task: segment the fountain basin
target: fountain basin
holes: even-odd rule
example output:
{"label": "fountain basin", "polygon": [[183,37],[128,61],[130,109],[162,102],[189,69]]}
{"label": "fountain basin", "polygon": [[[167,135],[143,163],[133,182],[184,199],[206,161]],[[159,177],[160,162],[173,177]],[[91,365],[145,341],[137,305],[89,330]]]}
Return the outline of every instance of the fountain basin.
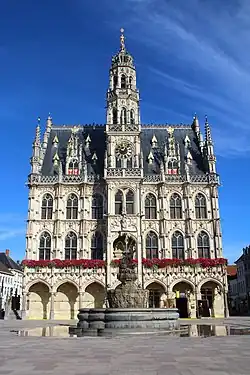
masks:
{"label": "fountain basin", "polygon": [[79,309],[78,317],[79,321],[77,327],[83,331],[94,330],[102,330],[106,332],[110,331],[118,333],[118,330],[146,331],[159,330],[175,330],[179,329],[179,320],[178,322],[179,315],[178,310],[174,308],[118,308],[96,309],[95,308],[89,309]]}

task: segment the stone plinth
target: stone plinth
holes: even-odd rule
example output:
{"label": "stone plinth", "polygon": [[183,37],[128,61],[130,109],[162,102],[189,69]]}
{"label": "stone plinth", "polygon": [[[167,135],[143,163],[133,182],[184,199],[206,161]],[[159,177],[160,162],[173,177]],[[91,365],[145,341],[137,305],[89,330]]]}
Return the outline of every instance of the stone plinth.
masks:
{"label": "stone plinth", "polygon": [[146,331],[164,330],[166,331],[179,329],[179,323],[178,319],[179,317],[178,310],[173,308],[172,309],[162,308],[153,309],[147,308],[124,308],[120,309],[112,308],[106,309],[80,309],[78,316],[79,321],[77,327],[83,331],[93,331],[93,330],[116,334],[126,331],[132,332],[137,331]]}

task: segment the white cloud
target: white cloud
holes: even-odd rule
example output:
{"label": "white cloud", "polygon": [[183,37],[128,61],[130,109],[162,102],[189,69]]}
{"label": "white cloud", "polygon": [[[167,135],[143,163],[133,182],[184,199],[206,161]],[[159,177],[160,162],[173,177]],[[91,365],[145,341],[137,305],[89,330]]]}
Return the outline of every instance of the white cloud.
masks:
{"label": "white cloud", "polygon": [[24,218],[20,214],[14,213],[1,213],[0,216],[0,241],[4,241],[11,238],[19,236],[24,236],[25,234],[25,222]]}
{"label": "white cloud", "polygon": [[[148,55],[153,57],[139,63],[151,71],[150,78],[158,85],[158,89],[164,92],[164,87],[170,90],[174,90],[187,99],[190,107],[188,115],[195,111],[212,116],[214,121],[213,133],[216,134],[216,151],[225,155],[249,154],[250,150],[246,140],[250,135],[250,126],[248,122],[250,114],[250,0],[232,0],[226,1],[211,0],[207,1],[195,0],[167,0],[125,0],[119,9],[126,21],[125,32],[128,42],[132,38],[143,45]],[[152,96],[151,105],[158,105]],[[119,17],[113,17],[119,22]]]}

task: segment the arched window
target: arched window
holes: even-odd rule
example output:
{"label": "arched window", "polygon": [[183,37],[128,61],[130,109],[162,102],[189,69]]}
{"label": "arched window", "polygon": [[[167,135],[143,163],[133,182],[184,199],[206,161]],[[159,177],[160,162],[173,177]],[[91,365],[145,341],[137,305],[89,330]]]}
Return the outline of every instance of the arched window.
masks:
{"label": "arched window", "polygon": [[146,258],[150,259],[157,258],[158,258],[158,238],[156,234],[154,232],[150,231],[147,235],[146,240]]}
{"label": "arched window", "polygon": [[102,195],[98,194],[94,194],[92,198],[92,219],[102,219],[103,217],[103,199]]}
{"label": "arched window", "polygon": [[113,80],[113,88],[116,89],[118,83],[118,79],[117,75],[114,75]]}
{"label": "arched window", "polygon": [[196,218],[199,219],[205,219],[207,218],[207,214],[206,199],[204,195],[200,193],[199,192],[196,196],[195,201],[195,210]]}
{"label": "arched window", "polygon": [[198,255],[199,258],[210,258],[210,249],[209,236],[203,231],[201,232],[200,232],[197,239]]}
{"label": "arched window", "polygon": [[52,219],[53,207],[53,199],[51,195],[49,194],[45,194],[43,197],[42,201],[41,214],[41,219]]}
{"label": "arched window", "polygon": [[129,87],[131,88],[132,87],[133,79],[131,75],[129,78]]}
{"label": "arched window", "polygon": [[121,113],[121,119],[120,123],[122,124],[126,124],[126,119],[127,115],[126,112],[126,108],[122,108]]}
{"label": "arched window", "polygon": [[147,194],[145,201],[145,219],[156,219],[157,217],[156,199],[154,195],[150,193],[151,194]]}
{"label": "arched window", "polygon": [[126,76],[123,74],[121,77],[121,88],[124,89],[126,88]]}
{"label": "arched window", "polygon": [[135,122],[134,110],[132,108],[130,111],[130,123],[132,124],[136,123]]}
{"label": "arched window", "polygon": [[101,233],[100,232],[96,232],[92,237],[91,242],[91,259],[103,259],[103,237]]}
{"label": "arched window", "polygon": [[115,214],[120,214],[122,213],[123,205],[123,195],[121,191],[120,190],[116,193],[115,198]]}
{"label": "arched window", "polygon": [[168,169],[172,169],[170,170],[174,169],[177,169],[178,167],[178,163],[176,159],[170,159],[168,162]]}
{"label": "arched window", "polygon": [[69,232],[66,237],[65,240],[65,258],[66,260],[77,259],[77,237],[75,233],[73,232]]}
{"label": "arched window", "polygon": [[182,234],[178,231],[177,231],[173,234],[172,239],[172,257],[175,258],[180,259],[184,259],[184,238]]}
{"label": "arched window", "polygon": [[39,246],[39,260],[50,260],[51,254],[51,237],[49,233],[47,232],[43,232],[40,237]]}
{"label": "arched window", "polygon": [[117,109],[115,108],[114,107],[112,112],[113,114],[113,124],[117,124],[117,119],[118,121],[117,116]]}
{"label": "arched window", "polygon": [[126,195],[126,213],[129,214],[134,214],[134,195],[133,191],[129,190]]}
{"label": "arched window", "polygon": [[174,193],[171,197],[170,202],[170,218],[173,219],[181,219],[182,217],[182,207],[181,198],[178,194]]}
{"label": "arched window", "polygon": [[78,215],[78,199],[76,195],[74,194],[70,194],[67,200],[66,213],[66,219],[77,219]]}
{"label": "arched window", "polygon": [[73,159],[69,162],[68,171],[68,175],[78,175],[79,173],[79,163],[77,159]]}
{"label": "arched window", "polygon": [[117,157],[116,158],[116,168],[121,168],[121,159]]}

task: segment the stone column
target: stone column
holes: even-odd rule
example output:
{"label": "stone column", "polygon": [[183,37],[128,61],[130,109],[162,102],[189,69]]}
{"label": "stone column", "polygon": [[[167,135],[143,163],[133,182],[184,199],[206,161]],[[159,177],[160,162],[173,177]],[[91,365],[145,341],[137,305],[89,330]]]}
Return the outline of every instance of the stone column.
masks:
{"label": "stone column", "polygon": [[21,316],[23,320],[26,318],[27,314],[27,299],[28,293],[24,292],[23,291],[22,306]]}
{"label": "stone column", "polygon": [[79,292],[78,297],[79,295],[79,309],[82,308],[83,308],[83,297],[85,292]]}
{"label": "stone column", "polygon": [[53,292],[51,293],[50,306],[50,320],[54,320],[54,301],[56,294],[57,293]]}
{"label": "stone column", "polygon": [[228,300],[227,297],[227,292],[226,288],[223,289],[224,305],[224,317],[227,318],[229,317]]}

